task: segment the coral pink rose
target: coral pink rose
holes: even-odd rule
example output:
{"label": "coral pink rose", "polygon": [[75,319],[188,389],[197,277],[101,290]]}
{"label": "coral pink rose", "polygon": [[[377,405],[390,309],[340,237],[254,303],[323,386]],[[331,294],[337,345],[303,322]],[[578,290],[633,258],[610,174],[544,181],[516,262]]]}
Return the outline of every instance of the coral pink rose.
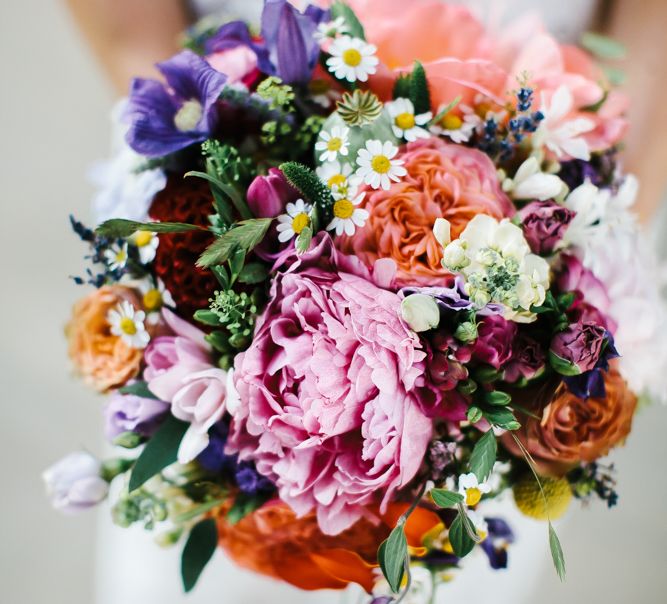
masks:
{"label": "coral pink rose", "polygon": [[343,251],[355,255],[370,267],[378,258],[392,258],[398,266],[397,281],[400,285],[413,285],[444,284],[450,275],[441,267],[442,249],[431,231],[436,219],[442,217],[451,222],[452,238],[457,237],[476,214],[486,214],[498,219],[513,215],[514,207],[500,187],[495,168],[489,158],[482,152],[432,138],[405,145],[398,156],[403,162],[408,173],[400,182],[392,184],[389,190],[367,190],[365,198],[360,207],[364,207],[370,215],[364,226],[351,237],[339,237],[336,241]]}
{"label": "coral pink rose", "polygon": [[431,422],[420,409],[420,399],[425,388],[423,351],[418,337],[400,320],[400,297],[355,274],[336,271],[336,254],[327,235],[286,272],[278,275],[272,289],[271,301],[259,321],[251,347],[236,357],[234,379],[241,403],[232,420],[227,453],[239,453],[239,460],[255,462],[257,470],[276,484],[281,498],[301,517],[315,509],[320,529],[327,534],[338,534],[369,513],[365,506],[381,503],[383,513],[398,490],[411,483],[423,460],[431,434]]}

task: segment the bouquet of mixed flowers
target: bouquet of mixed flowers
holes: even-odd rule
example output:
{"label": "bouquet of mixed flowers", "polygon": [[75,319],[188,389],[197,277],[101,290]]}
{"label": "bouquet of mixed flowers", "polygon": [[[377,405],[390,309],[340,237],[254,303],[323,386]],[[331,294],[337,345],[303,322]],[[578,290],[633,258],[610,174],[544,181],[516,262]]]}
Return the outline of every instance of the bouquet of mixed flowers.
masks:
{"label": "bouquet of mixed flowers", "polygon": [[[657,333],[667,325],[653,261],[630,210],[638,186],[621,171],[618,156],[626,103],[590,53],[559,43],[525,18],[493,34],[466,10],[431,0],[412,1],[408,12],[399,0],[359,0],[299,11],[285,0],[266,0],[260,32],[239,21],[189,31],[183,51],[157,66],[165,80],[136,79],[120,113],[126,139],[114,160],[97,171],[99,226],[93,230],[72,218],[73,229],[90,247],[91,268],[75,281],[95,288],[77,304],[67,330],[71,359],[85,381],[110,397],[104,409],[107,440],[133,452],[101,462],[84,452],[72,454],[44,474],[55,507],[72,512],[102,501],[113,478],[120,483],[112,515],[118,524],[158,529],[161,544],[183,542],[182,576],[189,590],[218,546],[242,566],[310,590],[359,584],[380,603],[397,601],[416,586],[425,591],[473,550],[484,550],[493,568],[505,567],[513,532],[504,520],[484,515],[486,501],[511,491],[521,512],[547,521],[551,552],[559,576],[565,574],[562,550],[551,522],[563,514],[573,498],[616,502],[612,469],[597,461],[628,436],[639,396],[664,396],[661,371],[667,355]],[[603,55],[611,42],[590,35],[587,46]]]}

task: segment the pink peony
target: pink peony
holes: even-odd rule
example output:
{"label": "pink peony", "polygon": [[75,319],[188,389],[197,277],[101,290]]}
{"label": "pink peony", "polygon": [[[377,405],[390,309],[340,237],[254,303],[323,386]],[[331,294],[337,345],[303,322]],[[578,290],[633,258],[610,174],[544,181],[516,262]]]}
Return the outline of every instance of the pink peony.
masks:
{"label": "pink peony", "polygon": [[144,372],[144,377],[151,392],[160,399],[171,404],[171,412],[177,418],[190,424],[179,448],[178,457],[180,463],[186,463],[194,459],[208,444],[208,430],[221,419],[226,408],[225,404],[227,389],[227,373],[211,363],[211,349],[200,330],[178,317],[165,308],[162,316],[175,335],[158,337],[152,341],[145,353],[146,368]]}
{"label": "pink peony", "polygon": [[274,281],[270,303],[259,321],[251,348],[236,358],[234,377],[241,405],[233,417],[227,452],[238,453],[241,460],[254,461],[259,472],[276,483],[280,496],[300,517],[315,509],[322,532],[336,535],[370,513],[365,507],[380,502],[383,512],[398,489],[405,487],[418,472],[431,435],[431,422],[420,409],[421,392],[425,389],[424,354],[417,336],[400,319],[400,297],[378,287],[370,280],[340,269],[362,268],[334,250],[329,236],[320,236],[314,247]]}

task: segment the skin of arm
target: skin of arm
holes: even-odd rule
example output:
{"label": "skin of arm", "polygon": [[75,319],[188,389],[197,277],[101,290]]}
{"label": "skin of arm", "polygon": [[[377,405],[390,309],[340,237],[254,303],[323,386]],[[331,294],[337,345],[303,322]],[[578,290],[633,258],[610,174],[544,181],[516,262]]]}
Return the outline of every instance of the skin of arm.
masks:
{"label": "skin of arm", "polygon": [[71,12],[90,45],[105,69],[118,93],[126,95],[131,78],[138,76],[151,78],[156,74],[154,63],[167,58],[178,50],[178,37],[192,20],[185,3],[180,0],[66,0]]}

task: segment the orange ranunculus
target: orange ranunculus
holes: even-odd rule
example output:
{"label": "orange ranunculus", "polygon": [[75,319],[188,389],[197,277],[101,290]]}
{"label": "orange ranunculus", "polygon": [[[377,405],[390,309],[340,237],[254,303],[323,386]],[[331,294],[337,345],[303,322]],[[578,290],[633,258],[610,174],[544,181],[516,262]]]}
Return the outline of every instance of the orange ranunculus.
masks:
{"label": "orange ranunculus", "polygon": [[[534,408],[542,418],[524,417],[522,428],[515,433],[534,459],[542,473],[549,475],[562,475],[581,462],[591,462],[607,454],[610,449],[624,441],[630,431],[637,400],[618,371],[612,368],[605,376],[606,398],[581,399],[572,393],[562,384],[550,402],[541,410]],[[515,455],[521,456],[521,451],[508,433],[503,438],[504,445]]]}
{"label": "orange ranunculus", "polygon": [[399,285],[439,285],[450,276],[441,265],[442,249],[431,231],[436,219],[442,217],[450,221],[452,238],[458,237],[471,219],[478,214],[487,214],[497,219],[513,215],[513,205],[501,189],[495,168],[488,156],[476,150],[430,138],[405,145],[397,157],[403,160],[408,173],[400,182],[392,184],[389,190],[366,190],[366,196],[360,207],[364,207],[370,215],[365,224],[351,237],[344,236],[335,239],[343,252],[355,255],[371,268],[378,258],[392,258],[397,264],[397,281]]}
{"label": "orange ranunculus", "polygon": [[107,313],[123,301],[127,301],[137,308],[141,307],[139,299],[133,290],[122,286],[105,286],[92,292],[74,306],[72,318],[66,328],[69,344],[69,354],[78,372],[83,376],[84,380],[98,390],[103,392],[111,388],[121,386],[138,374],[144,351],[128,347],[118,336],[111,335]]}
{"label": "orange ranunculus", "polygon": [[[244,518],[235,525],[230,525],[221,514],[218,518],[219,544],[237,564],[253,571],[283,580],[301,589],[309,590],[324,589],[344,589],[350,583],[357,583],[370,593],[376,578],[376,553],[381,542],[386,538],[400,516],[408,506],[404,504],[391,504],[379,523],[375,524],[365,519],[360,520],[349,529],[335,536],[324,535],[319,529],[314,512],[298,519],[289,506],[275,499]],[[436,514],[424,508],[417,508],[406,522],[406,534],[409,544],[414,547],[422,547],[422,537],[441,521]]]}

